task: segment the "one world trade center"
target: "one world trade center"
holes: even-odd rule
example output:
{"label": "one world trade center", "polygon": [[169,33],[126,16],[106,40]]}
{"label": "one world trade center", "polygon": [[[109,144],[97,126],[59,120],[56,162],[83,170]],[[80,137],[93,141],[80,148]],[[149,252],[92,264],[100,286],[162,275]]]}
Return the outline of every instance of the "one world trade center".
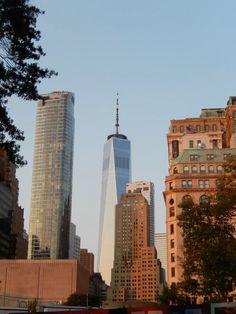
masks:
{"label": "one world trade center", "polygon": [[115,206],[119,201],[121,194],[126,192],[126,183],[131,182],[131,155],[130,142],[125,135],[119,133],[119,104],[117,98],[116,119],[116,133],[108,136],[105,144],[104,145],[103,159],[102,180],[100,212],[99,240],[98,257],[98,270],[108,285],[110,284],[111,274],[111,269],[113,265],[114,253],[115,214]]}

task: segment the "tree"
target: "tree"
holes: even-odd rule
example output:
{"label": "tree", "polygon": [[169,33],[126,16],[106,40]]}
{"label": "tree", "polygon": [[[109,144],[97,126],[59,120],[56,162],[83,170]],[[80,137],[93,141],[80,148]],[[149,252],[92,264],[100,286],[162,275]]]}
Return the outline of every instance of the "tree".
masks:
{"label": "tree", "polygon": [[234,224],[236,203],[236,157],[231,157],[224,166],[224,175],[219,179],[216,194],[204,199],[200,204],[194,204],[191,199],[183,201],[180,205],[182,212],[178,217],[179,225],[182,229],[183,241],[184,249],[182,262],[183,272],[183,279],[181,283],[182,289],[189,295],[195,296],[197,295],[206,297],[212,301],[226,301],[229,293],[236,287],[236,249],[235,226]]}
{"label": "tree", "polygon": [[32,314],[37,312],[37,309],[38,303],[36,299],[35,299],[31,301],[28,301],[27,307],[27,311],[28,313],[32,313]]}
{"label": "tree", "polygon": [[164,287],[162,293],[159,297],[158,302],[159,300],[160,305],[184,305],[188,304],[188,299],[184,296],[179,284],[172,283],[170,287]]}
{"label": "tree", "polygon": [[44,78],[49,78],[57,72],[42,68],[37,64],[40,58],[45,55],[41,46],[35,43],[41,39],[40,31],[36,29],[37,16],[44,13],[34,6],[30,5],[28,0],[1,0],[0,5],[0,123],[0,145],[6,149],[10,160],[18,166],[22,166],[26,163],[19,152],[20,148],[18,141],[24,140],[23,132],[18,129],[13,123],[13,120],[9,117],[6,105],[8,98],[14,95],[26,100],[37,100],[39,97],[37,88],[37,84]]}
{"label": "tree", "polygon": [[98,296],[81,294],[74,293],[70,295],[65,303],[65,305],[74,306],[82,306],[86,307],[87,306],[98,307],[101,305],[101,301],[99,297]]}

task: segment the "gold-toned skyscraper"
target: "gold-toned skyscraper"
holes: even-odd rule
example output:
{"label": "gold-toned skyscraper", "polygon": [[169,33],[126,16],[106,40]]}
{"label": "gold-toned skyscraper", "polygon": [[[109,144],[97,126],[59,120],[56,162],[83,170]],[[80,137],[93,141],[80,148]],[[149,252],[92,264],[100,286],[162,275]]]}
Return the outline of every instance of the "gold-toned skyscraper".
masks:
{"label": "gold-toned skyscraper", "polygon": [[72,183],[73,149],[74,125],[74,95],[70,92],[53,92],[53,93],[42,95],[37,108],[37,115],[32,183],[32,190],[31,207],[29,231],[29,241],[28,258],[33,259],[47,259],[68,258],[69,234],[71,211]]}

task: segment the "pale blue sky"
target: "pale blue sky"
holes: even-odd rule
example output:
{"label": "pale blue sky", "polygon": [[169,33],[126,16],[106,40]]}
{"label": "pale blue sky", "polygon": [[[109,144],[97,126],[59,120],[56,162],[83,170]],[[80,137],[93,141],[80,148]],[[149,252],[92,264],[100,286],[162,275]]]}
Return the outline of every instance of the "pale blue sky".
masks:
{"label": "pale blue sky", "polygon": [[[156,210],[155,215],[156,231],[165,232],[165,209],[162,195],[165,177],[168,173],[166,136],[170,119],[198,116],[203,107],[224,107],[229,96],[236,94],[235,72],[236,31],[235,22],[236,0],[145,0],[70,0],[66,1],[54,0],[34,0],[34,4],[44,10],[46,14],[39,18],[38,26],[42,34],[41,43],[47,55],[41,60],[42,66],[47,66],[59,72],[58,77],[43,81],[39,88],[41,94],[57,90],[66,90],[74,92],[76,97],[75,114],[76,123],[75,138],[74,173],[72,221],[77,225],[77,232],[81,237],[82,246],[97,254],[97,248],[103,145],[107,135],[114,132],[116,92],[120,94],[120,120],[121,130],[132,142],[132,170],[133,180],[150,180],[154,182],[156,191]],[[20,182],[20,203],[25,209],[26,226],[27,230],[29,216],[36,103],[20,101],[14,98],[9,101],[10,114],[18,126],[25,131],[26,140],[22,146],[22,151],[29,164],[17,172]]]}

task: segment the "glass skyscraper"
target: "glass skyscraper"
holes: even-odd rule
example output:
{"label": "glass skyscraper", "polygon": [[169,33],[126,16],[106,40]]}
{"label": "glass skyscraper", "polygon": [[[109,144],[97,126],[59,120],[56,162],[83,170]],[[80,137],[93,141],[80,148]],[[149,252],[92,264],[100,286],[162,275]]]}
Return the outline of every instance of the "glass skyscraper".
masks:
{"label": "glass skyscraper", "polygon": [[98,269],[106,283],[109,284],[111,277],[111,270],[114,258],[114,244],[115,222],[115,206],[119,201],[121,194],[126,192],[126,184],[131,181],[131,169],[130,142],[125,135],[119,133],[118,101],[118,100],[117,99],[116,133],[108,136],[107,141],[104,146],[103,160],[102,179],[101,201],[100,208],[100,222],[99,237],[98,260]]}
{"label": "glass skyscraper", "polygon": [[37,107],[36,130],[35,139],[34,158],[32,182],[31,210],[30,215],[28,259],[47,259],[68,258],[69,242],[69,235],[71,212],[72,184],[73,149],[74,127],[74,94],[69,92],[53,92],[53,93],[42,95]]}

